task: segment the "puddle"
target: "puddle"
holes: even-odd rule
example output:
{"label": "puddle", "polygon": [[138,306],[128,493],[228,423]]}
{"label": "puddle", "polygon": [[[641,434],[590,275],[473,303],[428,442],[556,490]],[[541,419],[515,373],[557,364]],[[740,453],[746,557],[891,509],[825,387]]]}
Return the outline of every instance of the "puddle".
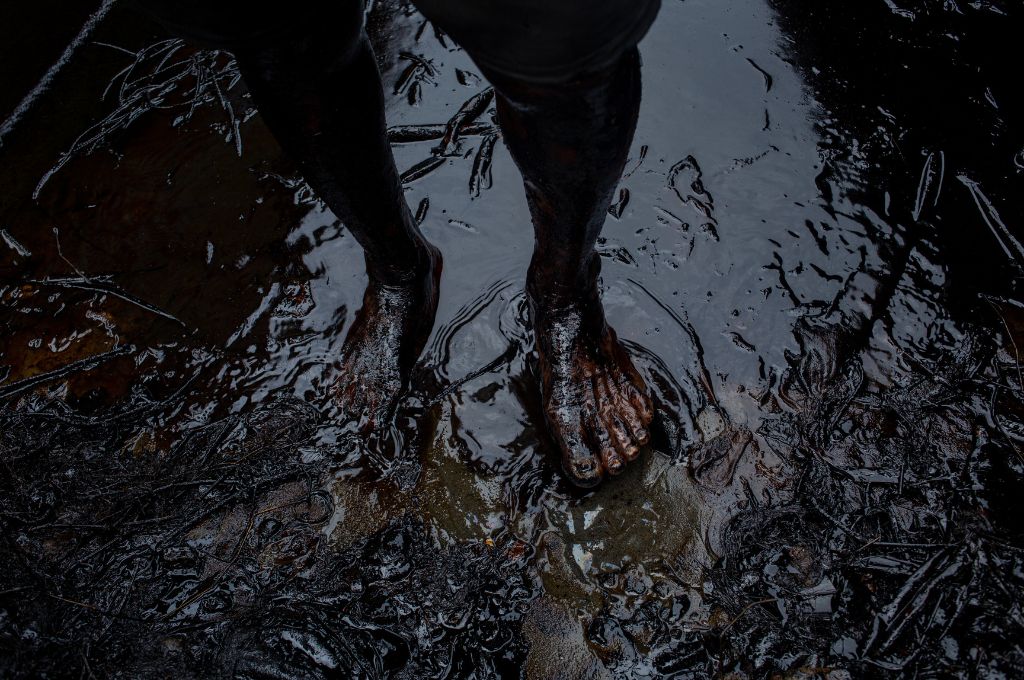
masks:
{"label": "puddle", "polygon": [[634,146],[599,245],[606,312],[655,396],[658,414],[653,443],[623,476],[584,494],[566,484],[541,423],[523,286],[533,240],[521,181],[494,123],[493,98],[468,57],[406,5],[376,2],[369,23],[385,83],[391,137],[409,205],[446,260],[436,325],[393,427],[366,442],[335,428],[324,405],[325,381],[361,299],[365,276],[359,247],[283,157],[248,98],[229,54],[200,52],[113,8],[0,146],[0,456],[2,460],[0,638],[4,675],[218,674],[248,677],[862,677],[896,672],[926,676],[1014,677],[1024,668],[1024,535],[1014,495],[1024,476],[1022,237],[1019,183],[1024,168],[1019,87],[1005,72],[1023,13],[1004,2],[807,6],[782,0],[668,1],[643,44],[643,99]]}

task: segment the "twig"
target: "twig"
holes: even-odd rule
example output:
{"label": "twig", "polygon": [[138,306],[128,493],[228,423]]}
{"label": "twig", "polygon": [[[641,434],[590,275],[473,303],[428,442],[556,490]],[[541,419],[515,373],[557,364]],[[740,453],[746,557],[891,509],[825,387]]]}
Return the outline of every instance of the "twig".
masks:
{"label": "twig", "polygon": [[87,40],[112,7],[116,0],[103,0],[102,4],[86,21],[79,32],[67,47],[55,63],[51,66],[40,80],[19,103],[11,114],[0,126],[0,148],[2,148],[5,139],[42,94],[46,92],[55,77],[67,64],[75,53]]}
{"label": "twig", "polygon": [[723,637],[728,630],[753,607],[773,602],[778,602],[781,598],[767,598],[750,603],[734,618],[725,626],[719,634],[719,638]]}
{"label": "twig", "polygon": [[73,362],[61,368],[15,382],[0,389],[0,400],[2,400],[46,382],[67,376],[81,370],[91,370],[100,364],[115,358],[129,354],[135,351],[135,345],[122,345],[100,354]]}

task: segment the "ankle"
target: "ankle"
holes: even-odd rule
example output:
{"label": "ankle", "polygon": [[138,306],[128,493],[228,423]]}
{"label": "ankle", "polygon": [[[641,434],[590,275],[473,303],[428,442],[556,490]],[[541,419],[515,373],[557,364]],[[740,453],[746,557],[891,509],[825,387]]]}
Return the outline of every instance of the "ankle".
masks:
{"label": "ankle", "polygon": [[598,280],[600,267],[595,255],[594,260],[575,271],[545,267],[534,261],[528,270],[526,291],[534,310],[546,316],[557,316],[564,312],[600,307],[600,298]]}
{"label": "ankle", "polygon": [[364,254],[367,274],[371,282],[390,287],[403,287],[421,283],[425,277],[432,273],[439,255],[434,247],[421,237],[413,242],[404,253],[391,252],[384,258],[374,258],[368,253]]}
{"label": "ankle", "polygon": [[560,328],[564,330],[570,327],[574,329],[573,334],[591,335],[600,332],[605,326],[604,312],[596,282],[590,286],[569,290],[546,286],[527,285],[527,296],[534,328],[541,336]]}

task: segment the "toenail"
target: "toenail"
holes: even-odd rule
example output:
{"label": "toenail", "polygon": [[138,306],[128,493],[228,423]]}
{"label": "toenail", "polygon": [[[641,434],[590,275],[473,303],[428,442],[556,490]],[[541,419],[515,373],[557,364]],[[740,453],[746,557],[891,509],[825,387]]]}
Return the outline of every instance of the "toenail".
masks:
{"label": "toenail", "polygon": [[623,467],[623,462],[618,458],[612,458],[608,463],[608,467],[611,472],[616,472],[620,471]]}

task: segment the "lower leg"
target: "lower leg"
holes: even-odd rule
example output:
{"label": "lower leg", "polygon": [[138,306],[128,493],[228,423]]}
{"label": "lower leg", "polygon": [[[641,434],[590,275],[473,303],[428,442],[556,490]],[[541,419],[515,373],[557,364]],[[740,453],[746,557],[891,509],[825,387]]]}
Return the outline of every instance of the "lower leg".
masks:
{"label": "lower leg", "polygon": [[241,71],[263,118],[285,151],[299,162],[304,177],[363,247],[369,280],[363,303],[346,337],[334,393],[346,419],[358,422],[365,432],[387,421],[433,326],[441,262],[439,252],[424,239],[408,209],[386,134],[383,94],[373,53],[361,29],[346,42],[326,28],[283,44],[236,52]]}
{"label": "lower leg", "polygon": [[299,163],[305,179],[364,248],[369,275],[385,282],[400,283],[412,278],[413,272],[427,268],[426,243],[408,209],[386,133],[382,87],[372,50],[362,30],[355,36],[304,34],[285,44],[237,52],[239,67],[262,116],[285,151]]}
{"label": "lower leg", "polygon": [[580,290],[595,283],[597,270],[594,248],[628,153],[636,124],[640,95],[639,55],[634,48],[609,69],[567,84],[539,85],[507,82],[497,75],[498,113],[505,141],[523,175],[535,230],[535,249],[529,272],[530,283],[543,285],[547,298],[576,299]]}
{"label": "lower leg", "polygon": [[642,380],[605,320],[598,293],[599,258],[593,250],[628,153],[636,123],[640,94],[639,54],[633,48],[610,68],[566,84],[543,86],[509,81],[501,76],[491,76],[498,91],[498,113],[504,139],[524,177],[536,238],[527,284],[538,340],[544,407],[549,426],[562,451],[566,471],[576,483],[586,486],[596,484],[605,472],[616,475],[646,441],[652,409]]}

